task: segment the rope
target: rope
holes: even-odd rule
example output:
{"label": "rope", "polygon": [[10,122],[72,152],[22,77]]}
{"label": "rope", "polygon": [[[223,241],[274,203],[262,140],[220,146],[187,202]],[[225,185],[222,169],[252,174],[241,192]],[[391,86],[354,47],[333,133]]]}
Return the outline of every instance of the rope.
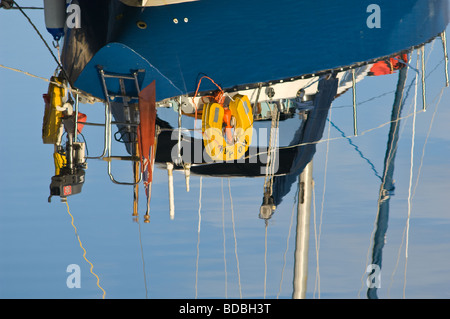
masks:
{"label": "rope", "polygon": [[267,155],[266,171],[264,183],[264,189],[265,193],[271,194],[272,192],[273,181],[273,177],[275,173],[275,165],[277,153],[276,151],[277,147],[278,135],[278,130],[280,113],[277,107],[273,107],[271,110],[272,116],[271,123],[271,127]]}
{"label": "rope", "polygon": [[198,222],[198,229],[197,248],[197,252],[196,267],[196,271],[195,290],[195,297],[197,300],[198,294],[198,274],[199,254],[200,237],[201,221],[201,207],[202,187],[202,176],[200,176],[199,197]]}
{"label": "rope", "polygon": [[224,203],[224,196],[223,181],[223,177],[221,180],[222,205],[222,218],[223,242],[223,251],[224,263],[225,283],[225,296],[226,300],[228,298],[227,289],[227,280],[228,276],[227,271],[226,252],[226,245],[225,226],[225,222],[224,218],[225,214]]}
{"label": "rope", "polygon": [[[222,94],[223,97],[223,90],[214,80],[209,77],[205,75],[201,77],[198,83],[194,96],[192,97],[192,101],[194,105],[195,113],[194,129],[196,128],[196,124],[198,112],[198,107],[195,101],[195,97],[197,96],[201,83],[204,78],[209,79],[219,90]],[[218,102],[220,103],[219,104],[223,105],[223,100],[222,100]]]}
{"label": "rope", "polygon": [[266,299],[266,295],[267,277],[267,250],[268,252],[267,245],[267,240],[268,222],[269,221],[265,220],[265,246],[264,263],[265,267],[264,278],[264,299]]}
{"label": "rope", "polygon": [[[408,193],[408,211],[406,225],[406,235],[405,258],[405,270],[404,277],[405,277],[403,293],[403,298],[405,298],[406,280],[406,274],[408,257],[409,239],[410,218],[411,214],[411,198],[412,184],[413,172],[414,156],[415,134],[416,116],[414,115],[413,118],[412,136],[410,156],[410,173]],[[414,107],[414,113],[415,114],[417,103],[417,73],[416,75],[416,84],[415,88]],[[421,56],[422,54],[422,63],[424,63],[424,51],[422,46]],[[423,76],[424,79],[424,75]]]}
{"label": "rope", "polygon": [[237,239],[236,235],[235,226],[234,213],[232,196],[231,191],[231,187],[230,180],[228,177],[228,184],[229,192],[231,207],[232,223],[233,227],[233,231],[235,247],[235,252],[237,267],[238,278],[239,290],[240,297],[242,300],[242,291],[241,284],[240,271],[239,260],[237,250]]}
{"label": "rope", "polygon": [[28,72],[15,68],[9,67],[2,64],[0,64],[0,67],[6,69],[16,72],[21,73],[25,75],[30,77],[39,79],[51,84],[55,85],[59,87],[63,87],[72,93],[79,94],[79,91],[70,87],[66,87],[65,85],[62,85],[59,83],[49,80],[46,78],[32,74]]}
{"label": "rope", "polygon": [[56,82],[51,81],[46,78],[40,76],[34,75],[25,71],[18,69],[6,66],[2,64],[0,64],[0,67],[17,72],[24,74],[31,77],[40,79],[47,82],[58,86],[61,87],[61,84],[60,84]]}
{"label": "rope", "polygon": [[97,285],[103,292],[102,300],[103,299],[105,299],[106,292],[105,291],[100,285],[99,283],[100,279],[99,278],[93,271],[93,265],[86,257],[86,251],[82,244],[82,243],[78,234],[76,226],[74,224],[74,218],[72,214],[71,215],[70,210],[68,202],[66,200],[67,211],[71,218],[71,223],[75,231],[76,236],[80,246],[82,249],[84,253],[83,252],[83,257],[86,261],[86,262],[90,264],[90,271],[97,279]]}

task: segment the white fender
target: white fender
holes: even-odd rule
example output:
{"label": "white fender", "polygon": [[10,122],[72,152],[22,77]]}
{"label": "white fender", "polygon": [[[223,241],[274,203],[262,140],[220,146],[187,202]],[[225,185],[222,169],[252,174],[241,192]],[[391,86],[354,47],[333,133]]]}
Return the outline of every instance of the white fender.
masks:
{"label": "white fender", "polygon": [[44,8],[45,24],[48,31],[53,37],[56,42],[64,35],[64,30],[66,18],[66,0],[44,0]]}

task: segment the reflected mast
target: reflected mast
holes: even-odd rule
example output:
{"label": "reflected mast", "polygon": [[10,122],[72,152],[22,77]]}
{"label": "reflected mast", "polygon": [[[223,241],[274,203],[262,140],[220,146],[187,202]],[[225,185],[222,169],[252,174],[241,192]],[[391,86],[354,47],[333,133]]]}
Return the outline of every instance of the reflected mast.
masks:
{"label": "reflected mast", "polygon": [[[377,265],[381,271],[382,263],[382,251],[385,244],[385,238],[388,226],[390,196],[392,195],[395,187],[393,178],[394,168],[394,164],[398,145],[400,121],[400,117],[404,102],[403,96],[408,72],[408,67],[400,69],[399,74],[394,102],[391,115],[391,122],[387,146],[384,163],[384,170],[378,198],[378,208],[376,226],[376,231],[373,238],[372,265]],[[377,282],[371,281],[368,286],[367,295],[368,299],[378,299],[377,292]],[[369,276],[375,274],[377,268],[373,268]]]}
{"label": "reflected mast", "polygon": [[311,160],[299,176],[299,188],[297,210],[296,246],[295,248],[294,263],[294,269],[293,292],[292,299],[305,299],[307,287],[308,267],[309,236],[310,234],[310,218],[313,180],[312,176],[313,168],[313,161]]}

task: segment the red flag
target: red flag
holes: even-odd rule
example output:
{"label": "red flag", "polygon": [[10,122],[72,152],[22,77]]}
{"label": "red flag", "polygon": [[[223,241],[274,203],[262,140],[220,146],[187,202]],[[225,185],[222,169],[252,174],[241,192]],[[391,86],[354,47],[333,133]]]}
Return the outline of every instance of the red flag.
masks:
{"label": "red flag", "polygon": [[78,133],[81,133],[84,126],[85,121],[86,123],[87,118],[86,114],[79,112],[77,121],[78,123],[77,127]]}
{"label": "red flag", "polygon": [[140,120],[138,132],[138,138],[141,161],[141,171],[143,175],[143,181],[148,201],[147,206],[147,214],[148,211],[151,193],[152,171],[155,158],[155,151],[156,147],[155,142],[156,108],[155,81],[152,82],[139,93],[139,106]]}

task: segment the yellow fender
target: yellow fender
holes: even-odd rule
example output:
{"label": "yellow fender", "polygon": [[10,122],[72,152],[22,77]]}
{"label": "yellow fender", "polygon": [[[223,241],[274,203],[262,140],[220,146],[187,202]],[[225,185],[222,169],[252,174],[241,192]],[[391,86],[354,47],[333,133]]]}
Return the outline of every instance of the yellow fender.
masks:
{"label": "yellow fender", "polygon": [[247,96],[237,94],[232,99],[228,106],[235,121],[233,140],[230,144],[225,137],[223,129],[224,110],[223,106],[217,103],[210,103],[203,105],[202,124],[203,140],[206,152],[213,160],[220,161],[227,161],[236,160],[242,158],[247,150],[251,142],[253,130],[253,116],[251,104]]}
{"label": "yellow fender", "polygon": [[54,152],[53,157],[54,157],[55,175],[55,176],[59,175],[61,170],[67,163],[67,161],[66,156],[61,154],[57,152]]}
{"label": "yellow fender", "polygon": [[48,94],[44,95],[45,105],[45,109],[43,121],[42,132],[42,138],[44,144],[53,144],[57,143],[59,131],[61,123],[62,112],[57,110],[57,107],[61,107],[63,103],[62,99],[65,97],[65,88],[63,87],[63,83],[61,79],[57,77],[52,77],[50,85],[49,84]]}

